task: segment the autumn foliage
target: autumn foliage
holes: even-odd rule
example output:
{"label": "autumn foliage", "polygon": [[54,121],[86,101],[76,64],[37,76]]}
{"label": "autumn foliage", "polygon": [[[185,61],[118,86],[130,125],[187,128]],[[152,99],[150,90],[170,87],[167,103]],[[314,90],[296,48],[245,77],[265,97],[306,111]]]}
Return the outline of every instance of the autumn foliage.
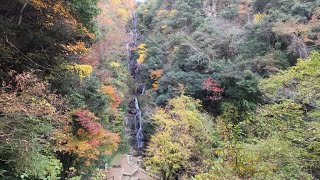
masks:
{"label": "autumn foliage", "polygon": [[138,47],[138,51],[139,57],[137,61],[139,65],[140,64],[141,64],[145,61],[146,57],[147,53],[146,55],[147,47],[146,49],[146,44],[140,44]]}
{"label": "autumn foliage", "polygon": [[[125,43],[127,39],[127,21],[130,19],[135,2],[130,0],[114,0],[110,1],[88,0],[5,0],[0,2],[0,22],[1,26],[0,41],[0,150],[1,157],[0,164],[0,179],[91,179],[101,160],[117,151],[121,140],[120,135],[122,128],[122,123],[115,123],[115,120],[122,120],[123,116],[118,110],[121,99],[127,89],[127,85],[122,83],[127,77],[126,70],[121,61],[126,54]],[[126,146],[126,143],[120,145],[122,147]]]}
{"label": "autumn foliage", "polygon": [[92,159],[98,159],[98,156],[102,154],[109,155],[116,150],[120,141],[120,138],[118,134],[109,132],[98,122],[99,118],[98,118],[91,112],[87,110],[78,110],[74,112],[74,125],[78,124],[76,130],[72,130],[72,126],[64,128],[64,131],[68,131],[66,135],[61,134],[67,132],[60,131],[56,131],[55,135],[58,145],[58,151],[64,153],[75,154],[81,157],[89,160]]}
{"label": "autumn foliage", "polygon": [[35,74],[28,72],[24,72],[21,74],[17,74],[13,70],[10,74],[14,80],[8,84],[4,84],[5,86],[0,89],[0,111],[4,114],[12,114],[16,113],[33,116],[53,116],[56,120],[62,117],[62,114],[57,110],[62,110],[64,102],[60,96],[49,91],[48,92],[49,85],[48,83],[39,79]]}
{"label": "autumn foliage", "polygon": [[102,89],[103,94],[104,93],[110,97],[112,102],[112,106],[113,110],[116,110],[119,106],[121,102],[121,99],[116,90],[117,89],[110,85],[106,86],[105,85]]}
{"label": "autumn foliage", "polygon": [[103,33],[101,36],[99,41],[92,46],[91,51],[88,56],[84,58],[84,62],[91,64],[99,64],[95,62],[102,62],[115,61],[111,58],[117,57],[117,55],[122,55],[126,53],[125,47],[123,44],[128,41],[129,37],[126,31],[127,23],[131,16],[131,12],[132,12],[135,5],[134,1],[128,0],[113,0],[109,1],[101,1],[98,3],[98,7],[103,10],[96,19],[98,27]]}
{"label": "autumn foliage", "polygon": [[92,112],[84,110],[80,111],[76,111],[75,114],[78,118],[79,123],[90,133],[94,135],[97,135],[101,129],[102,128],[101,124],[100,124],[94,121],[100,120],[92,113]]}
{"label": "autumn foliage", "polygon": [[203,89],[212,94],[207,97],[211,100],[219,100],[221,97],[221,93],[223,92],[223,88],[219,87],[218,83],[212,78],[209,78],[204,81],[203,80],[202,86],[203,84]]}
{"label": "autumn foliage", "polygon": [[156,70],[152,70],[150,71],[150,75],[149,75],[152,80],[154,80],[154,83],[152,85],[153,90],[157,90],[158,88],[158,83],[159,83],[158,81],[161,77],[162,76],[164,71],[162,69],[158,69]]}

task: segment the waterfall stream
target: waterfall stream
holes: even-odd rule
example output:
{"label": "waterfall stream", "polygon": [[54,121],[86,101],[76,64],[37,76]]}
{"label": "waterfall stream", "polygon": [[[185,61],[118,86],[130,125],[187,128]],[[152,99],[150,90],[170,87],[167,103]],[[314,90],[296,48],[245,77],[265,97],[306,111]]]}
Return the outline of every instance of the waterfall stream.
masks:
{"label": "waterfall stream", "polygon": [[142,120],[142,115],[141,111],[139,107],[138,98],[136,97],[134,98],[135,104],[136,113],[135,117],[136,121],[135,120],[136,125],[135,123],[136,135],[136,146],[139,148],[143,147],[143,138],[142,125],[141,118]]}
{"label": "waterfall stream", "polygon": [[[140,84],[139,87],[135,92],[129,106],[131,110],[130,111],[132,115],[127,119],[126,124],[129,129],[130,127],[131,135],[131,140],[134,148],[140,149],[144,146],[144,142],[142,117],[142,113],[139,104],[138,98],[139,96],[144,94],[145,88],[144,84]],[[139,36],[137,27],[138,19],[136,12],[134,12],[133,15],[132,21],[132,25],[129,33],[131,37],[131,39],[129,43],[127,43],[128,59],[128,68],[130,73],[133,78],[136,85],[138,84],[138,82],[139,66],[137,62],[137,58],[134,55],[134,51],[136,50]]]}

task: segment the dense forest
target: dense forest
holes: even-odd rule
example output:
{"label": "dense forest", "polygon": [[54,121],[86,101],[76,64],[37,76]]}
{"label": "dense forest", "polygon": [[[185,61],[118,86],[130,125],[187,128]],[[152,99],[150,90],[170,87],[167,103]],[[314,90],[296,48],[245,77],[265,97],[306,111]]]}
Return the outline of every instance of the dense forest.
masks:
{"label": "dense forest", "polygon": [[[126,165],[110,167],[121,153],[142,159],[138,167],[151,177],[135,179],[192,179],[196,180],[243,179],[320,179],[320,0],[147,0],[141,3],[130,0],[2,0],[0,5],[0,179],[8,180],[15,179],[99,179],[118,178],[112,169]],[[138,173],[134,172],[131,179]]]}
{"label": "dense forest", "polygon": [[141,72],[150,90],[150,94],[156,106],[149,125],[155,129],[151,136],[145,160],[145,166],[150,166],[153,171],[161,174],[164,179],[320,179],[320,172],[320,140],[319,112],[320,78],[320,55],[318,51],[320,47],[320,1],[314,0],[205,0],[150,0],[138,7],[141,32],[144,38],[146,53]]}
{"label": "dense forest", "polygon": [[128,148],[124,134],[122,122],[124,118],[126,93],[129,91],[128,84],[129,79],[125,62],[126,58],[126,50],[124,44],[128,37],[126,29],[127,23],[135,6],[134,2],[130,0],[114,0],[110,1],[82,0],[2,0],[0,6],[0,23],[1,27],[0,42],[0,79],[1,83],[0,98],[0,160],[1,171],[0,179],[102,179],[105,175],[104,164],[110,161],[115,153],[126,152]]}

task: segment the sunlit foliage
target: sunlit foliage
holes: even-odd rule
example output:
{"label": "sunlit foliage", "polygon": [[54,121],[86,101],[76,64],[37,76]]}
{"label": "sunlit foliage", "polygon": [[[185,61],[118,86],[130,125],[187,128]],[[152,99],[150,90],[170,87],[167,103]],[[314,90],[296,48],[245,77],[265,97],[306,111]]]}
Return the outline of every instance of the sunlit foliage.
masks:
{"label": "sunlit foliage", "polygon": [[153,84],[152,85],[153,90],[157,90],[158,88],[159,81],[158,83],[159,77],[160,79],[163,74],[163,70],[161,69],[157,69],[159,70],[151,70],[150,75],[149,75],[152,80],[154,80]]}
{"label": "sunlit foliage", "polygon": [[[118,134],[107,132],[103,127],[98,121],[99,119],[94,114],[89,111],[85,110],[80,110],[75,112],[76,118],[74,122],[76,129],[72,129],[71,125],[65,129],[69,131],[67,135],[59,134],[64,132],[59,132],[59,131],[55,133],[56,141],[58,146],[57,151],[61,151],[62,153],[66,153],[75,154],[79,157],[89,159],[93,159],[97,160],[100,154],[110,155],[114,151],[116,150],[120,141]],[[77,124],[80,126],[75,125]]]}
{"label": "sunlit foliage", "polygon": [[68,66],[67,64],[66,69],[71,71],[75,73],[79,76],[80,79],[82,79],[86,77],[89,77],[91,74],[93,70],[92,66],[88,65],[82,65],[74,63],[75,64],[69,65]]}
{"label": "sunlit foliage", "polygon": [[110,97],[112,101],[112,107],[115,111],[118,108],[121,102],[121,99],[118,94],[116,88],[113,88],[115,87],[108,85],[110,86],[106,86],[102,87],[102,89],[103,93],[104,93],[109,96],[110,96]]}
{"label": "sunlit foliage", "polygon": [[139,57],[137,61],[139,65],[140,64],[141,64],[145,61],[146,57],[146,52],[147,50],[145,46],[147,45],[144,44],[140,44],[138,47],[138,51]]}
{"label": "sunlit foliage", "polygon": [[176,177],[181,177],[185,174],[191,175],[203,169],[210,161],[211,156],[213,155],[210,149],[215,143],[212,137],[212,130],[210,126],[210,119],[206,114],[202,114],[198,109],[200,106],[198,101],[186,96],[181,96],[170,101],[165,109],[159,108],[157,110],[152,118],[157,127],[156,133],[152,137],[149,145],[147,149],[147,157],[145,165],[151,167],[153,171],[158,172],[166,179],[172,179]]}

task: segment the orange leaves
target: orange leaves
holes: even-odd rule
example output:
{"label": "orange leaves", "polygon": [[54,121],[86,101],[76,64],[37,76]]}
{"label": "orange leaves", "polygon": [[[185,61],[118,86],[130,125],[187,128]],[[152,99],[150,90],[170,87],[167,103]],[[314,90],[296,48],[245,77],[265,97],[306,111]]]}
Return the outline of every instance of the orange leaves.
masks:
{"label": "orange leaves", "polygon": [[76,42],[75,44],[63,45],[62,46],[65,50],[67,55],[70,54],[75,54],[75,55],[88,53],[89,51],[89,49],[85,47],[85,43],[83,42]]}
{"label": "orange leaves", "polygon": [[160,79],[163,74],[163,70],[161,69],[157,69],[159,70],[152,70],[150,71],[150,75],[149,75],[152,80],[154,80],[154,83],[152,84],[153,88],[153,90],[157,90],[158,88],[158,83],[159,77]]}
{"label": "orange leaves", "polygon": [[12,79],[14,79],[14,83],[5,85],[4,89],[0,89],[0,111],[5,114],[9,114],[20,113],[25,115],[36,116],[51,116],[58,121],[58,119],[64,119],[62,115],[58,112],[56,107],[63,107],[64,103],[59,96],[55,94],[48,91],[48,83],[40,80],[33,74],[29,72],[25,72],[21,74],[15,74],[11,73]]}
{"label": "orange leaves", "polygon": [[241,15],[245,15],[249,14],[250,10],[250,1],[246,0],[241,0],[239,5],[238,8],[239,9],[238,14]]}
{"label": "orange leaves", "polygon": [[155,70],[151,70],[150,73],[150,78],[154,80],[156,80],[160,78],[163,74],[163,70],[162,69],[159,69]]}
{"label": "orange leaves", "polygon": [[[76,116],[74,125],[68,125],[71,127],[64,129],[68,132],[56,132],[56,142],[58,147],[57,151],[76,154],[79,157],[85,158],[89,160],[92,159],[97,159],[99,155],[104,154],[110,154],[117,149],[120,142],[120,138],[118,134],[109,132],[103,128],[103,126],[98,122],[99,118],[98,118],[91,112],[87,110],[79,110],[74,113],[75,117]],[[78,128],[75,132],[74,129],[76,127]],[[75,124],[79,123],[79,125]]]}
{"label": "orange leaves", "polygon": [[116,91],[116,88],[112,87],[114,86],[109,85],[107,86],[102,87],[102,92],[109,96],[111,98],[112,104],[112,109],[116,111],[119,106],[121,102],[121,98],[120,97]]}
{"label": "orange leaves", "polygon": [[114,59],[115,56],[122,55],[126,53],[126,48],[122,45],[127,42],[129,37],[126,31],[127,29],[127,23],[132,13],[134,8],[135,2],[131,0],[114,0],[110,1],[99,1],[98,6],[102,11],[98,16],[96,20],[99,28],[104,32],[100,38],[100,41],[94,44],[91,52],[88,58],[89,59],[97,61],[110,61],[110,59]]}

